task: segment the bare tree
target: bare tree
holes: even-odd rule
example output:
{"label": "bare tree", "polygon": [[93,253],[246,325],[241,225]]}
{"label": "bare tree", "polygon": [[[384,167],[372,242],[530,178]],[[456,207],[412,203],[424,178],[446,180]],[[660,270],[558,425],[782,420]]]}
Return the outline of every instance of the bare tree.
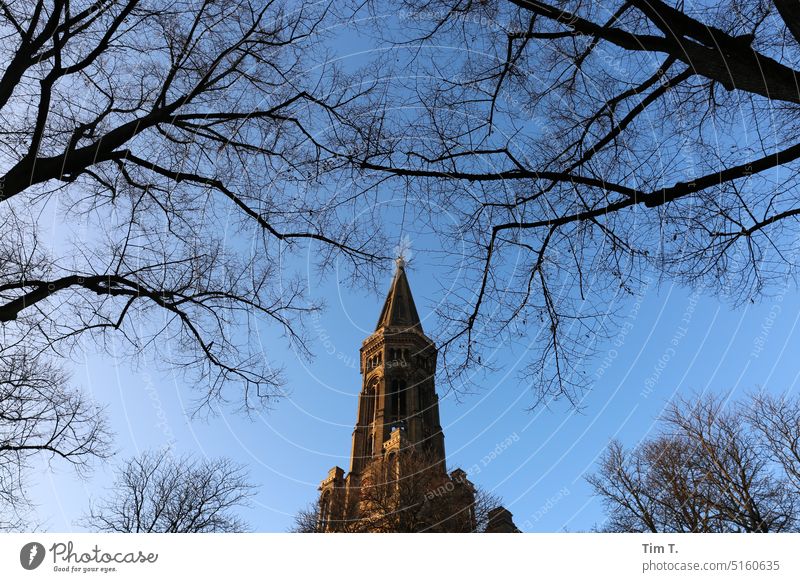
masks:
{"label": "bare tree", "polygon": [[748,422],[758,433],[760,440],[763,444],[763,452],[782,467],[788,480],[796,495],[800,496],[800,399],[786,395],[780,396],[772,395],[762,392],[752,396],[750,404],[744,411]]}
{"label": "bare tree", "polygon": [[81,475],[87,475],[92,460],[109,456],[110,435],[103,411],[80,393],[69,388],[67,375],[53,363],[18,350],[13,353],[6,350],[0,353],[0,457],[0,531],[28,526],[29,522],[25,517],[30,511],[32,505],[26,493],[25,477],[33,462],[64,460]]}
{"label": "bare tree", "polygon": [[328,509],[329,516],[324,517],[319,500],[296,514],[293,531],[301,533],[333,532],[366,533],[407,533],[440,532],[457,533],[484,532],[489,522],[489,511],[500,506],[501,502],[497,496],[471,483],[463,472],[448,475],[432,455],[417,451],[403,451],[391,457],[383,457],[374,461],[363,477],[358,487],[351,489],[350,497],[342,503],[343,507]]}
{"label": "bare tree", "polygon": [[[772,426],[781,419],[773,414],[768,420],[760,416],[775,400],[761,395],[727,407],[722,399],[707,396],[692,401],[680,400],[672,403],[661,420],[660,433],[642,443],[632,451],[626,451],[619,442],[613,441],[602,457],[598,471],[587,479],[606,507],[608,518],[601,530],[620,532],[763,532],[796,531],[800,528],[800,492],[792,486],[791,465],[777,455],[771,459],[766,450],[771,442],[781,438]],[[756,416],[763,424],[751,423]]]}
{"label": "bare tree", "polygon": [[176,533],[245,532],[249,526],[235,513],[237,508],[245,505],[256,489],[248,480],[245,468],[225,458],[198,460],[187,457],[173,457],[168,449],[158,452],[150,451],[128,460],[120,469],[112,493],[90,509],[81,522],[83,526],[93,531],[110,532]]}
{"label": "bare tree", "polygon": [[291,533],[323,533],[320,523],[320,505],[319,500],[311,503],[307,506],[296,513],[294,517],[293,524],[289,530]]}
{"label": "bare tree", "polygon": [[[423,49],[391,54],[389,64],[373,64],[371,74],[345,74],[327,61],[325,30],[332,14],[330,4],[186,0],[164,7],[144,0],[122,2],[3,2],[0,29],[5,66],[0,73],[0,218],[8,229],[21,228],[20,268],[0,275],[0,320],[5,331],[41,349],[55,345],[67,352],[87,332],[103,346],[119,337],[134,354],[155,347],[159,360],[188,373],[203,403],[223,397],[226,386],[242,390],[245,409],[280,395],[281,373],[255,349],[256,319],[273,323],[304,354],[302,316],[319,307],[305,299],[299,281],[281,268],[285,252],[313,243],[312,258],[323,268],[342,257],[359,280],[372,280],[371,265],[386,253],[378,214],[368,208],[385,193],[398,193],[425,229],[439,232],[452,265],[460,252],[462,281],[439,308],[442,373],[456,389],[488,362],[481,354],[499,340],[533,335],[535,347],[524,376],[539,398],[565,397],[575,402],[592,382],[583,365],[614,328],[616,309],[653,273],[748,301],[794,271],[797,162],[799,27],[789,2],[734,1],[674,7],[659,0],[548,3],[535,0],[410,0],[389,5],[389,26],[365,25]],[[66,237],[67,246],[36,240],[35,218],[18,216],[33,204],[33,217],[46,208],[86,230]],[[345,178],[359,183],[343,196],[336,187]],[[384,18],[381,2],[362,3]]]}
{"label": "bare tree", "polygon": [[660,0],[568,1],[551,3],[534,0],[408,0],[402,3],[356,2],[381,22],[382,40],[391,39],[396,50],[383,52],[397,74],[386,76],[386,93],[397,97],[379,112],[381,134],[368,124],[369,140],[355,128],[342,147],[342,171],[383,189],[393,185],[398,196],[445,240],[460,239],[461,245],[446,244],[455,273],[464,278],[439,310],[442,368],[456,388],[487,362],[480,357],[499,340],[532,337],[535,348],[523,376],[539,399],[565,397],[576,402],[593,381],[583,366],[602,340],[615,332],[616,314],[625,298],[637,293],[645,279],[666,277],[744,302],[785,283],[797,264],[800,71],[800,27],[793,2],[748,0],[668,4]]}
{"label": "bare tree", "polygon": [[[309,255],[323,271],[340,257],[359,281],[374,281],[372,268],[388,248],[374,202],[397,193],[417,226],[440,233],[448,263],[464,277],[438,310],[443,379],[460,391],[477,369],[490,366],[483,352],[501,340],[534,339],[525,378],[539,399],[563,397],[575,402],[593,382],[583,366],[615,327],[617,309],[652,275],[668,277],[744,301],[766,292],[795,270],[797,202],[799,27],[789,2],[728,1],[673,7],[659,0],[570,1],[556,5],[536,0],[408,0],[402,3],[357,2],[388,22],[359,21],[398,42],[398,50],[366,71],[337,71],[326,54],[332,3],[185,0],[164,6],[145,0],[0,4],[3,67],[0,73],[0,222],[17,243],[15,268],[0,271],[0,322],[4,333],[37,349],[67,351],[89,336],[104,348],[119,339],[133,356],[152,348],[158,360],[187,373],[203,404],[226,398],[230,387],[245,410],[281,395],[281,371],[259,351],[258,322],[273,323],[302,355],[307,353],[301,318],[319,307],[304,296],[298,273],[286,268],[285,253],[312,245]],[[36,234],[38,215],[52,210],[71,231],[60,240],[43,242]],[[344,196],[338,185],[356,183]]]}
{"label": "bare tree", "polygon": [[[313,190],[326,174],[324,142],[339,122],[370,106],[366,87],[336,69],[327,59],[324,34],[331,15],[329,4],[316,2],[178,0],[167,5],[149,0],[0,2],[0,224],[3,230],[0,263],[0,325],[7,341],[22,341],[33,350],[67,353],[85,339],[134,357],[146,348],[155,351],[155,360],[189,374],[190,384],[199,387],[199,404],[224,398],[227,386],[240,391],[233,399],[249,410],[281,394],[282,375],[257,346],[258,323],[274,325],[300,354],[307,354],[301,318],[320,306],[304,297],[298,273],[282,267],[292,253],[312,245],[315,266],[324,269],[339,257],[350,272],[368,280],[381,238],[377,229],[353,223],[349,200]],[[61,230],[51,238],[38,235],[43,213],[53,217]]]}

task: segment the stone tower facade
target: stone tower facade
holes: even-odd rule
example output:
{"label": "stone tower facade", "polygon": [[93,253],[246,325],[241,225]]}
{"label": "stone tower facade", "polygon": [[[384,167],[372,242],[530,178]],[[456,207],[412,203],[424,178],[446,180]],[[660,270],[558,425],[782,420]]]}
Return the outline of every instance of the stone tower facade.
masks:
{"label": "stone tower facade", "polygon": [[408,444],[427,451],[444,467],[445,460],[444,437],[440,426],[438,397],[434,385],[437,351],[432,341],[424,334],[408,282],[403,263],[399,260],[393,281],[374,331],[363,343],[361,350],[362,389],[359,398],[357,422],[353,434],[350,472],[358,474],[375,458],[384,454],[392,445],[392,433],[401,430]]}
{"label": "stone tower facade", "polygon": [[349,474],[338,466],[332,468],[320,485],[318,531],[475,531],[474,488],[461,469],[447,473],[444,439],[439,416],[439,402],[434,383],[437,360],[437,348],[425,334],[412,296],[403,259],[398,259],[393,279],[374,332],[364,340],[360,352],[361,390],[359,395],[357,417],[353,433]]}

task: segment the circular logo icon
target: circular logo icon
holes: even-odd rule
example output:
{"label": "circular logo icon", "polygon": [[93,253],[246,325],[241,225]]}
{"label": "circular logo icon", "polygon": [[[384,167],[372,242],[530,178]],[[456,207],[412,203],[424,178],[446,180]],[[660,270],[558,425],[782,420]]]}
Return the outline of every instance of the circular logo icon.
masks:
{"label": "circular logo icon", "polygon": [[37,542],[30,542],[23,546],[20,552],[20,562],[23,568],[27,570],[33,570],[40,566],[45,557],[45,549],[43,545]]}

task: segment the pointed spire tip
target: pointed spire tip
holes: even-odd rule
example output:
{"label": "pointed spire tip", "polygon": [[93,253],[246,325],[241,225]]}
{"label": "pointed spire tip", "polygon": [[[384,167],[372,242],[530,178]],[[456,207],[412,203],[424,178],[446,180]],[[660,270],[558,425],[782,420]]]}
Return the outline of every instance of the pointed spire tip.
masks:
{"label": "pointed spire tip", "polygon": [[376,331],[382,327],[403,327],[409,329],[416,329],[421,332],[422,328],[419,316],[417,312],[404,268],[406,263],[403,253],[395,260],[396,268],[394,276],[376,327]]}

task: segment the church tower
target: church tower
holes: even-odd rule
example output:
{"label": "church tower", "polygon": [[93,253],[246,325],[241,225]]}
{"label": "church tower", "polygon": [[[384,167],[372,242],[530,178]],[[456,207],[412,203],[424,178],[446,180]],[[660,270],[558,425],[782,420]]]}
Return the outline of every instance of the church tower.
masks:
{"label": "church tower", "polygon": [[360,474],[372,460],[387,453],[393,448],[392,434],[400,430],[405,444],[427,452],[444,470],[445,462],[444,437],[440,426],[438,397],[434,385],[437,352],[433,343],[424,333],[407,278],[403,259],[398,259],[395,274],[374,332],[363,343],[361,350],[362,389],[359,398],[357,421],[354,429],[350,469],[351,473]]}
{"label": "church tower", "polygon": [[320,497],[315,531],[415,531],[464,532],[475,531],[476,525],[474,487],[461,469],[447,473],[444,441],[434,380],[437,363],[437,348],[424,333],[405,270],[405,262],[401,257],[397,262],[393,279],[373,333],[363,341],[360,351],[360,369],[362,380],[352,444],[349,474],[339,467],[333,467],[320,485]]}

